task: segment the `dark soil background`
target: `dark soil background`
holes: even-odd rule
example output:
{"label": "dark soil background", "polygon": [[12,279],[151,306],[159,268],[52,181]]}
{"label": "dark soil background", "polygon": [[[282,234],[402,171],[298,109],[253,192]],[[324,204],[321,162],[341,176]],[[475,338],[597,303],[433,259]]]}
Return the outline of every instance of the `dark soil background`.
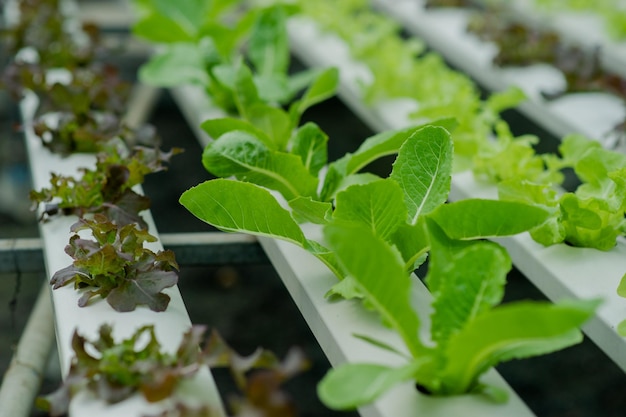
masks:
{"label": "dark soil background", "polygon": [[[179,285],[193,322],[206,324],[217,329],[235,349],[245,354],[260,346],[270,349],[281,357],[292,346],[301,346],[312,362],[312,369],[288,382],[287,387],[296,402],[302,416],[313,417],[344,415],[353,417],[356,413],[336,413],[326,409],[317,400],[315,386],[328,368],[328,363],[272,266],[265,261],[259,260],[255,263],[203,266],[181,265]],[[558,353],[534,359],[505,363],[498,368],[501,373],[539,417],[577,417],[626,416],[626,376],[592,342],[585,340],[582,344]],[[148,177],[143,189],[153,202],[153,215],[160,233],[209,231],[210,227],[197,220],[178,204],[178,198],[184,190],[209,178],[200,163],[201,149],[170,96],[164,90],[151,118],[163,138],[165,148],[176,146],[185,148],[187,152],[174,158],[169,171]],[[20,135],[13,127],[18,121],[15,107],[2,96],[0,114],[0,238],[38,237],[34,214],[28,212],[27,194],[30,187],[28,170]],[[0,372],[4,374],[38,291],[47,276],[41,264],[30,272],[0,273],[3,285],[0,294]],[[362,140],[373,134],[337,100],[333,99],[307,112],[306,118],[317,122],[330,136],[330,160],[356,148]],[[507,289],[507,299],[544,299],[542,295],[517,271],[511,272]],[[536,130],[534,126],[515,112],[506,113],[516,132]],[[59,384],[60,376],[53,360],[41,391],[48,392]],[[226,372],[216,371],[215,376],[225,397],[235,390]],[[379,171],[388,169],[389,160],[373,168]],[[39,257],[33,256],[33,263],[41,262]],[[33,416],[43,414],[34,411]]]}

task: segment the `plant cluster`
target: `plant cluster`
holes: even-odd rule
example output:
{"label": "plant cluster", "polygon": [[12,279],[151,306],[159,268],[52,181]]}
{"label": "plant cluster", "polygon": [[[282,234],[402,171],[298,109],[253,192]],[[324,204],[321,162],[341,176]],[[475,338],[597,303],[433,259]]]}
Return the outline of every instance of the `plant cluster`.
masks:
{"label": "plant cluster", "polygon": [[156,145],[155,129],[145,125],[135,129],[124,124],[121,117],[124,113],[130,85],[119,77],[117,69],[102,62],[99,58],[105,52],[99,41],[99,32],[96,26],[86,23],[80,28],[74,28],[64,23],[61,2],[44,0],[19,1],[20,21],[3,33],[8,45],[8,49],[14,53],[15,58],[6,66],[1,78],[2,87],[19,100],[27,91],[36,94],[39,100],[39,107],[32,123],[34,132],[51,151],[65,156],[75,152],[98,152],[116,138],[121,138],[131,145],[138,143]]}
{"label": "plant cluster", "polygon": [[[78,216],[78,221],[70,228],[73,235],[64,251],[74,259],[72,264],[55,273],[50,282],[54,289],[73,283],[83,293],[78,302],[81,307],[97,296],[106,300],[115,311],[134,311],[138,305],[145,305],[153,311],[165,311],[171,298],[161,290],[176,285],[178,265],[171,251],[154,252],[144,247],[144,243],[155,241],[140,213],[150,207],[150,200],[132,189],[143,182],[145,175],[164,170],[171,157],[182,150],[176,148],[164,153],[156,145],[156,131],[149,124],[134,130],[120,122],[125,110],[128,84],[118,78],[116,69],[96,61],[98,31],[94,25],[85,24],[79,32],[67,32],[67,17],[63,15],[61,2],[54,0],[26,0],[19,3],[21,21],[5,33],[15,54],[25,48],[37,53],[34,62],[17,59],[3,73],[3,86],[17,98],[35,92],[39,99],[38,117],[33,122],[34,131],[51,151],[66,155],[78,152],[97,152],[95,169],[80,168],[81,178],[51,174],[51,187],[30,193],[35,207],[45,203],[42,220],[59,213]],[[281,388],[282,383],[308,366],[303,354],[294,348],[283,362],[279,362],[270,352],[259,350],[249,357],[240,357],[214,332],[203,350],[197,349],[206,329],[195,325],[184,336],[176,353],[163,353],[152,325],[141,326],[130,338],[116,343],[110,325],[102,325],[99,340],[89,341],[75,331],[72,342],[75,355],[63,385],[54,393],[38,399],[37,404],[55,416],[65,414],[74,395],[85,388],[108,403],[119,402],[140,391],[148,402],[157,402],[171,396],[181,380],[194,375],[201,366],[228,366],[243,395],[234,399],[232,406],[238,415],[296,416],[294,404]],[[164,415],[192,416],[213,415],[211,410],[178,403],[172,411],[164,411]],[[312,104],[310,100],[294,110],[294,114]],[[77,38],[89,43],[76,44]],[[249,372],[253,368],[264,368],[260,371]]]}
{"label": "plant cluster", "polygon": [[[539,242],[546,245],[564,242],[573,245],[608,250],[615,246],[617,237],[625,234],[623,196],[625,191],[622,173],[618,168],[622,157],[615,152],[596,150],[592,159],[600,166],[605,166],[596,174],[589,174],[584,167],[588,162],[577,162],[581,158],[586,158],[583,152],[570,152],[570,146],[564,143],[560,150],[561,155],[551,154],[537,155],[533,147],[540,139],[531,135],[513,137],[507,124],[497,116],[499,112],[517,104],[523,95],[519,90],[493,94],[481,103],[476,94],[472,101],[476,104],[460,109],[458,103],[469,103],[460,99],[442,107],[438,114],[456,118],[458,125],[452,133],[455,146],[455,161],[461,159],[462,163],[455,163],[455,170],[471,169],[479,180],[499,184],[501,198],[537,204],[552,211],[553,215],[546,223],[530,233]],[[382,43],[394,44],[407,51],[415,44],[415,40],[403,41],[394,23],[372,11],[365,0],[351,0],[338,9],[329,1],[303,2],[302,11],[345,40],[354,57],[368,64],[375,78],[387,79],[393,76],[396,84],[436,86],[435,82],[426,83],[427,77],[417,80],[405,75],[403,71],[404,65],[382,67],[381,62],[394,62],[386,54],[390,48],[378,48]],[[563,180],[561,171],[566,168],[573,168],[582,184],[575,192],[565,192],[559,187]],[[376,47],[368,48],[367,58],[362,58],[363,38],[367,35],[377,36]],[[396,88],[378,88],[381,99],[397,97]],[[430,76],[447,80],[454,71],[446,67],[441,71],[433,71]],[[435,100],[439,97],[450,97],[445,87],[431,90],[432,96],[427,100]],[[405,94],[418,101],[418,109],[422,108],[422,95],[412,93],[422,87],[414,87],[414,90],[404,89]],[[564,141],[571,144],[574,140],[582,146],[599,148],[592,140],[579,138]],[[469,80],[465,80],[472,90],[477,89]],[[427,58],[413,56],[412,60],[419,61]],[[520,49],[511,47],[506,49],[516,51]],[[506,25],[501,19],[497,24]],[[600,213],[592,213],[597,207]],[[378,65],[369,65],[378,60]]]}
{"label": "plant cluster", "polygon": [[582,13],[591,13],[600,17],[604,23],[608,34],[616,40],[622,40],[626,38],[626,15],[624,5],[611,0],[561,0],[557,1],[553,0],[534,0],[533,3],[539,9],[544,9],[555,13],[566,11],[570,11]]}
{"label": "plant cluster", "polygon": [[135,223],[144,229],[148,226],[139,214],[150,207],[150,198],[135,192],[132,188],[143,183],[145,175],[158,172],[166,169],[165,165],[180,149],[174,149],[168,152],[163,152],[156,148],[134,147],[130,152],[124,145],[110,147],[108,151],[98,153],[95,169],[81,168],[82,177],[66,176],[51,174],[50,188],[45,188],[39,191],[31,191],[30,197],[36,207],[45,203],[45,208],[42,213],[42,218],[47,219],[59,213],[66,215],[72,214],[81,217],[89,213],[103,213],[119,226]]}
{"label": "plant cluster", "polygon": [[[500,246],[474,239],[512,234],[542,226],[553,213],[549,208],[513,201],[468,200],[445,205],[452,168],[453,145],[447,131],[440,127],[413,127],[393,132],[385,132],[366,140],[357,151],[329,164],[324,149],[328,139],[315,124],[307,124],[290,131],[284,149],[277,146],[272,132],[251,124],[246,115],[250,106],[258,103],[254,74],[247,73],[235,97],[241,117],[205,121],[203,128],[215,139],[204,149],[203,162],[206,169],[219,178],[198,185],[181,195],[180,202],[199,218],[224,231],[238,231],[285,240],[303,247],[324,262],[340,280],[328,293],[349,298],[358,297],[381,313],[385,322],[401,334],[409,352],[407,366],[397,369],[374,365],[350,365],[331,372],[320,386],[320,396],[330,407],[352,408],[371,401],[394,383],[411,379],[433,394],[448,395],[489,390],[479,382],[480,375],[500,361],[550,352],[576,343],[582,337],[578,328],[596,309],[598,301],[566,302],[557,304],[523,303],[498,307],[510,261]],[[418,338],[420,319],[412,309],[408,296],[412,284],[409,273],[423,262],[427,253],[432,257],[426,282],[434,295],[432,346]],[[359,170],[378,157],[396,153],[397,157],[390,178],[384,179]],[[544,164],[558,165],[554,160],[537,158],[532,154],[524,160],[540,161],[531,177],[560,177],[557,168],[546,174]],[[489,115],[507,141],[529,145],[529,139],[514,141],[505,125],[491,111]],[[306,222],[320,224],[325,229],[325,239],[313,238],[301,224]],[[484,107],[489,109],[504,108],[502,103],[514,101],[507,94],[493,97]],[[528,315],[545,318],[546,327],[523,325]],[[355,21],[339,14],[345,32],[363,33],[347,23]],[[457,124],[447,118],[436,123],[456,133]],[[393,349],[382,342],[362,338],[384,348]],[[465,297],[462,310],[451,306]],[[484,325],[494,330],[485,334]],[[383,281],[382,276],[395,278]]]}
{"label": "plant cluster", "polygon": [[[178,265],[175,260],[174,253],[168,250],[155,253],[144,247],[143,243],[157,241],[155,237],[131,223],[123,226],[116,225],[104,215],[96,214],[93,220],[81,218],[70,230],[74,233],[64,251],[74,259],[73,264],[56,272],[50,280],[53,290],[74,282],[75,288],[87,288],[77,303],[83,308],[95,295],[105,299],[118,312],[132,311],[140,304],[147,305],[152,311],[165,311],[171,297],[161,291],[176,284]],[[82,230],[89,230],[96,241],[83,238],[77,233]]]}
{"label": "plant cluster", "polygon": [[[603,250],[611,250],[616,244],[618,237],[626,234],[624,198],[625,193],[623,168],[625,164],[623,155],[602,149],[598,143],[577,135],[564,138],[559,155],[536,155],[533,146],[540,140],[536,136],[526,135],[514,138],[505,122],[498,120],[494,125],[496,134],[494,140],[482,142],[475,150],[471,161],[472,169],[477,179],[497,184],[501,199],[536,204],[543,207],[551,213],[541,225],[531,230],[531,237],[545,245],[560,243]],[[516,39],[515,46],[501,48],[512,53],[518,53],[520,45],[530,45],[521,61],[531,60],[530,55],[540,52],[546,62],[551,62],[550,57],[558,56],[571,89],[575,91],[594,90],[600,88],[623,97],[624,80],[606,73],[598,65],[598,51],[583,54],[581,50],[575,47],[566,48],[569,54],[563,53],[566,49],[558,43],[556,34],[539,35],[533,30],[511,24],[507,20],[488,18],[497,27],[509,27],[510,39]],[[563,182],[562,169],[572,169],[582,184],[573,192],[565,192],[557,186]],[[329,28],[341,35],[352,48],[358,50],[358,36],[353,36],[332,24]],[[362,7],[348,15],[332,17],[331,21],[340,22],[352,17],[356,13],[360,15],[370,13]],[[352,28],[354,33],[364,33],[371,29],[366,24],[358,28]],[[625,283],[623,279],[617,293],[626,297]],[[369,60],[384,59],[384,54],[372,53]],[[620,333],[626,335],[626,320],[618,326]],[[322,14],[315,15],[325,26],[327,21]],[[617,134],[623,134],[624,123],[616,127]],[[487,100],[498,103],[499,99],[497,94]],[[469,2],[466,6],[479,7],[478,2]]]}
{"label": "plant cluster", "polygon": [[568,93],[601,91],[611,93],[622,99],[626,99],[626,80],[619,76],[606,71],[601,64],[600,59],[601,49],[596,49],[588,51],[577,45],[571,45],[565,44],[558,33],[554,31],[530,26],[523,23],[502,18],[502,14],[492,10],[487,12],[473,14],[468,27],[468,31],[477,35],[481,39],[494,43],[498,49],[493,61],[497,66],[525,66],[537,63],[543,63],[551,65],[563,73],[566,83],[565,88],[561,91],[554,91],[543,92],[544,96],[549,99],[557,98]]}
{"label": "plant cluster", "polygon": [[[203,347],[199,348],[205,338],[206,326],[193,326],[184,334],[176,351],[172,353],[162,351],[153,325],[147,325],[138,329],[127,339],[115,341],[112,327],[106,324],[100,327],[98,340],[90,340],[75,332],[71,341],[74,352],[69,372],[61,386],[52,393],[37,399],[38,406],[50,412],[50,416],[60,416],[67,413],[71,399],[80,391],[87,390],[110,404],[118,403],[138,392],[150,403],[170,398],[181,381],[195,375],[202,366],[227,367],[231,372],[240,389],[245,393],[245,397],[238,399],[238,407],[259,412],[268,417],[294,415],[291,404],[285,394],[279,389],[282,382],[301,371],[308,366],[301,352],[295,349],[290,351],[284,361],[279,361],[271,352],[258,349],[249,356],[243,358],[230,348],[216,331],[212,332]],[[208,408],[196,408],[177,402],[172,409],[163,412],[158,416],[213,416],[215,411]],[[276,414],[285,410],[286,414]]]}
{"label": "plant cluster", "polygon": [[[138,213],[150,207],[150,199],[134,191],[133,187],[142,183],[145,175],[166,169],[166,164],[179,149],[163,152],[157,147],[155,129],[148,125],[133,130],[121,122],[129,86],[118,78],[117,69],[97,61],[99,48],[97,27],[85,24],[82,31],[73,32],[68,29],[60,2],[53,0],[19,2],[20,21],[5,33],[17,56],[3,73],[3,85],[18,98],[32,92],[39,97],[38,116],[33,115],[32,130],[51,151],[66,155],[77,152],[98,152],[95,169],[80,168],[80,178],[52,173],[50,188],[30,192],[34,210],[45,203],[40,219],[44,220],[56,214],[75,215],[95,233],[106,228],[111,237],[126,235],[137,226],[144,229],[148,226]],[[78,303],[83,307],[94,294],[107,298],[114,308],[121,311],[133,310],[137,304],[146,304],[158,312],[165,309],[170,298],[160,290],[176,283],[175,262],[171,253],[163,252],[156,254],[140,247],[145,239],[134,239],[131,246],[114,248],[114,240],[88,241],[74,237],[68,247],[75,258],[75,265],[58,272],[50,283],[56,288],[73,281],[77,289],[91,286],[98,289],[85,292]],[[16,48],[34,50],[36,57],[24,61]],[[108,216],[89,220],[84,217],[95,213]],[[95,260],[106,261],[106,265],[98,267]],[[46,46],[38,43],[41,38],[50,42]],[[118,245],[129,245],[127,241],[117,241]],[[40,12],[48,20],[40,21]]]}
{"label": "plant cluster", "polygon": [[[493,320],[502,323],[485,334],[482,319],[490,322],[489,312],[500,300],[510,263],[505,251],[498,245],[474,239],[515,234],[539,225],[548,217],[549,212],[529,204],[506,201],[472,199],[444,205],[449,191],[452,162],[452,141],[443,127],[427,126],[380,134],[366,140],[359,150],[329,165],[322,190],[327,190],[327,201],[321,200],[318,195],[291,195],[276,178],[282,177],[278,170],[259,175],[255,168],[235,175],[236,179],[212,179],[187,191],[181,197],[181,203],[199,218],[225,231],[238,231],[290,241],[308,250],[328,266],[340,280],[328,293],[346,298],[360,298],[380,312],[385,322],[401,335],[412,357],[407,367],[393,370],[380,366],[349,365],[331,372],[319,387],[321,399],[332,408],[352,408],[370,402],[393,384],[411,378],[431,392],[440,396],[489,390],[479,382],[480,375],[500,361],[553,351],[580,341],[582,337],[577,328],[595,309],[597,302],[570,302],[554,306],[526,303],[504,307],[495,310]],[[429,252],[431,259],[427,281],[435,296],[433,317],[435,341],[440,340],[439,348],[428,348],[418,339],[419,319],[410,305],[411,272],[423,262]],[[204,163],[210,170],[213,161],[206,158],[218,147],[232,159],[247,156],[251,166],[261,151],[254,149],[254,138],[233,130],[225,134],[206,147]],[[366,173],[357,173],[363,164],[381,155],[398,152],[390,178],[384,179]],[[476,351],[462,353],[446,351],[454,333],[468,332],[466,338],[459,339],[459,346],[476,343]],[[299,221],[319,223],[325,229],[325,239],[308,238]],[[521,325],[529,314],[544,317],[548,327]],[[306,189],[306,179],[293,176],[290,189]],[[462,314],[453,306],[466,296],[467,304]],[[366,341],[388,348],[383,342],[364,337]],[[467,288],[476,288],[475,300]],[[286,200],[288,208],[281,206],[280,200]],[[520,333],[504,331],[515,327]],[[236,138],[239,144],[226,144]],[[476,368],[467,368],[468,363],[474,363]]]}
{"label": "plant cluster", "polygon": [[[216,178],[184,192],[179,201],[196,216],[224,231],[238,231],[286,240],[304,248],[324,262],[339,280],[328,294],[362,299],[364,305],[380,313],[384,323],[399,334],[407,349],[400,351],[365,334],[358,337],[384,349],[390,349],[405,357],[408,364],[395,369],[375,364],[350,364],[331,371],[318,387],[321,399],[332,408],[353,408],[372,401],[395,383],[413,380],[427,393],[446,396],[478,391],[503,399],[480,382],[480,376],[498,362],[551,352],[581,341],[580,325],[595,311],[599,301],[563,301],[557,304],[522,302],[499,306],[511,260],[501,246],[482,239],[534,230],[553,220],[555,208],[545,202],[470,199],[446,205],[456,153],[470,160],[480,154],[485,160],[500,148],[523,149],[533,140],[512,138],[497,113],[522,99],[516,90],[481,101],[472,82],[443,66],[441,58],[431,53],[420,57],[421,45],[400,41],[396,26],[366,11],[361,0],[342,2],[325,15],[348,40],[359,59],[367,60],[376,80],[367,95],[372,100],[407,95],[406,86],[415,86],[422,98],[416,117],[429,122],[369,137],[358,150],[330,163],[327,159],[328,136],[314,123],[299,124],[303,111],[333,94],[339,80],[335,69],[289,76],[286,18],[293,9],[279,5],[256,8],[241,16],[232,1],[170,3],[137,1],[144,14],[135,31],[146,38],[169,45],[142,70],[142,78],[168,85],[192,82],[200,85],[230,116],[205,122],[202,127],[215,139],[204,149],[202,163]],[[151,236],[131,224],[114,231],[102,215],[96,214],[93,221],[81,219],[73,230],[92,229],[96,242],[73,236],[67,249],[76,262],[58,275],[57,282],[81,285],[111,272],[98,268],[98,261],[115,252],[122,257],[110,266],[127,274],[123,282],[131,291],[139,276],[153,275],[142,266],[158,263],[175,270],[176,264],[167,254],[158,256],[138,247]],[[101,361],[121,372],[112,377],[115,384],[120,377],[142,392],[155,381],[134,374],[137,355],[162,357],[156,350],[136,351],[134,335],[119,347],[103,341],[92,342],[102,358],[80,356],[89,364],[87,374],[99,370]],[[542,158],[527,153],[523,163],[532,169],[523,180],[553,177],[569,162],[583,176],[599,163],[593,148],[575,149],[561,158]],[[430,340],[420,338],[421,321],[408,298],[412,287],[419,284],[412,272],[430,256],[426,284],[433,295]],[[362,171],[369,163],[381,157],[398,154],[388,179]],[[262,383],[246,392],[255,398],[258,387],[277,387],[291,372],[261,377]],[[130,305],[120,293],[102,284],[96,291],[120,307]],[[585,192],[617,188],[590,175]],[[204,415],[211,411],[177,405],[170,415]],[[178,370],[195,364],[166,356],[156,361]],[[303,2],[302,9],[312,14],[328,9],[330,2]],[[108,361],[118,349],[127,349],[129,362]],[[389,61],[373,53],[390,53],[400,64],[386,70]],[[399,69],[420,74],[407,83]],[[315,223],[324,236],[312,234],[305,223]],[[499,135],[496,146],[487,138],[494,128]],[[105,374],[95,372],[97,381],[112,380]],[[605,170],[613,173],[615,164],[611,156]],[[492,175],[508,179],[503,167]],[[94,268],[87,280],[81,275],[86,268]],[[85,340],[75,336],[76,345],[85,346]],[[111,342],[109,329],[100,333]],[[613,184],[624,185],[617,174]],[[273,416],[287,411],[279,406]],[[73,389],[62,387],[62,396]],[[81,379],[80,386],[93,385]],[[86,292],[84,303],[93,295]]]}
{"label": "plant cluster", "polygon": [[[525,23],[502,12],[507,5],[491,1],[476,1],[455,5],[435,2],[429,7],[461,7],[476,11],[471,15],[467,30],[481,39],[489,42],[497,47],[497,52],[493,59],[493,63],[498,66],[526,66],[539,63],[547,64],[557,69],[563,74],[565,85],[561,91],[542,91],[543,97],[549,100],[559,98],[568,93],[601,92],[612,94],[621,99],[626,101],[626,80],[622,77],[606,70],[601,63],[601,55],[602,51],[600,47],[590,50],[563,40],[556,31]],[[608,15],[624,16],[624,12],[616,12],[612,2],[602,4],[581,2],[570,2],[565,7],[559,2],[561,9],[591,10],[596,11],[601,10]],[[624,121],[613,128],[614,133],[621,136],[626,134]],[[537,0],[536,3],[543,3],[556,10],[556,2]],[[621,24],[626,29],[626,19]]]}
{"label": "plant cluster", "polygon": [[515,106],[526,98],[518,88],[501,95],[497,101],[481,101],[479,89],[468,77],[448,67],[442,57],[435,52],[427,51],[424,43],[415,38],[407,39],[401,35],[401,28],[397,23],[372,10],[368,0],[354,0],[338,2],[323,0],[314,2],[300,2],[303,14],[314,19],[321,28],[336,35],[345,41],[354,59],[367,65],[372,75],[371,80],[362,80],[364,99],[370,103],[397,98],[412,98],[419,104],[411,116],[420,123],[447,117],[456,118],[458,125],[453,134],[455,141],[455,171],[470,168],[473,156],[484,144],[503,110]]}

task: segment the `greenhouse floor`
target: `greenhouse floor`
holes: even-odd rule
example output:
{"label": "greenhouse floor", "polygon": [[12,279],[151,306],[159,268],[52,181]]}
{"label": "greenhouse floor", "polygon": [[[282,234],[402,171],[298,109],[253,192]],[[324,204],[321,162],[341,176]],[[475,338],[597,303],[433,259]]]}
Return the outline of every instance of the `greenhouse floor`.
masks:
{"label": "greenhouse floor", "polygon": [[[328,368],[328,363],[276,273],[268,263],[259,262],[242,265],[198,266],[181,265],[179,286],[193,322],[206,324],[217,329],[232,346],[241,353],[250,353],[257,345],[267,348],[282,356],[292,345],[302,346],[313,364],[312,369],[289,382],[288,386],[302,417],[349,416],[357,413],[334,413],[324,408],[316,399],[315,385]],[[626,376],[589,341],[585,340],[582,344],[555,354],[529,360],[509,362],[499,367],[499,371],[539,417],[576,417],[623,416],[626,409]],[[160,234],[211,231],[210,227],[197,220],[178,204],[178,196],[186,189],[208,178],[200,163],[201,150],[169,95],[164,92],[151,119],[164,139],[164,147],[180,146],[186,149],[185,153],[172,159],[170,171],[147,177],[143,191],[152,198],[153,214]],[[2,120],[2,140],[0,146],[0,239],[38,236],[34,215],[24,216],[28,187],[23,151],[19,144],[19,134],[13,133],[15,111],[5,108],[1,115],[10,118]],[[5,286],[0,296],[0,370],[3,374],[38,291],[46,276],[41,264],[39,271],[0,273]],[[317,122],[330,136],[331,160],[353,149],[371,132],[335,99],[308,112],[307,117]],[[507,299],[544,298],[518,272],[512,271],[507,289]],[[225,398],[235,391],[226,372],[218,371],[214,374]],[[52,366],[45,379],[41,392],[50,392],[59,382],[58,367]],[[526,122],[511,112],[513,128]],[[34,410],[32,416],[44,415]],[[373,170],[383,169],[381,164]]]}

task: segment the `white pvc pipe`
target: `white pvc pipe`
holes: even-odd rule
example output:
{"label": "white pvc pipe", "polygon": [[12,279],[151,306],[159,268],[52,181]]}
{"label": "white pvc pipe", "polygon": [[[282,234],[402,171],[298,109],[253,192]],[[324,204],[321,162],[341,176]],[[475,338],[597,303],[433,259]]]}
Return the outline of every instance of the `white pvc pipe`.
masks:
{"label": "white pvc pipe", "polygon": [[49,285],[44,283],[35,304],[8,369],[5,374],[0,387],[0,417],[26,417],[30,414],[35,398],[38,393],[53,345],[55,334]]}

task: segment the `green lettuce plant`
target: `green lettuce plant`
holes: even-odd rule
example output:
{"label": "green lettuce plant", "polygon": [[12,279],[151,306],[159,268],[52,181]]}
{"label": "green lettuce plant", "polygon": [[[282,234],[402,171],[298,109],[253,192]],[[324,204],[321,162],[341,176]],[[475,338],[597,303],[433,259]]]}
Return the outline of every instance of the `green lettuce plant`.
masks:
{"label": "green lettuce plant", "polygon": [[355,285],[369,303],[382,317],[385,323],[400,335],[405,346],[402,350],[365,335],[358,335],[361,339],[398,354],[407,362],[397,367],[373,363],[359,363],[345,364],[330,371],[318,386],[319,396],[326,405],[335,409],[351,409],[370,403],[396,384],[412,381],[420,390],[429,394],[442,396],[476,393],[487,394],[498,400],[504,400],[507,395],[479,381],[482,374],[500,362],[548,353],[580,342],[583,336],[578,327],[591,316],[599,301],[562,301],[557,304],[525,301],[498,306],[503,296],[506,274],[512,266],[505,250],[497,244],[486,241],[467,241],[451,239],[434,219],[428,217],[426,224],[430,238],[430,263],[425,282],[433,295],[430,338],[419,334],[425,318],[418,315],[411,304],[410,293],[417,280],[408,276],[402,256],[397,249],[363,226],[330,225],[325,228],[325,236],[338,261],[354,280]]}
{"label": "green lettuce plant", "polygon": [[[205,167],[213,174],[235,178],[209,180],[185,192],[179,200],[188,210],[202,220],[222,230],[242,232],[286,240],[304,248],[324,262],[339,279],[344,279],[346,274],[323,242],[308,238],[300,223],[364,223],[397,247],[403,254],[406,271],[414,270],[430,247],[423,226],[424,217],[446,202],[450,187],[453,148],[450,134],[440,126],[425,126],[378,134],[366,140],[358,150],[328,165],[322,184],[306,169],[303,157],[269,150],[249,133],[238,131],[226,133],[206,148],[204,156]],[[481,200],[467,200],[438,210],[455,210],[448,215],[452,218],[466,219],[492,233],[476,237],[498,236],[519,233],[541,224],[549,213],[545,210],[522,203]],[[372,174],[358,172],[369,163],[379,157],[399,153],[389,179],[383,179]],[[331,292],[347,297],[353,297],[351,282],[347,280],[338,284]],[[497,224],[486,227],[484,218],[497,220]],[[451,124],[449,120],[442,120],[441,125]]]}
{"label": "green lettuce plant", "polygon": [[[286,26],[286,21],[293,8],[281,4],[265,7],[254,7],[242,12],[231,11],[234,1],[210,2],[184,2],[185,24],[176,21],[182,13],[172,14],[170,9],[179,6],[165,5],[158,1],[140,1],[141,8],[147,10],[134,28],[134,33],[153,42],[164,44],[159,52],[140,69],[139,75],[142,82],[162,86],[175,86],[191,84],[204,88],[213,103],[230,115],[239,115],[250,122],[269,123],[282,125],[287,121],[279,111],[280,107],[292,103],[298,93],[324,75],[315,70],[301,71],[293,75],[289,73],[290,56]],[[158,22],[180,27],[163,38]],[[261,101],[264,105],[258,104],[251,109],[248,100]],[[294,113],[303,112],[304,108],[291,105]],[[293,120],[292,125],[297,126],[297,120]],[[254,93],[247,94],[254,88]]]}
{"label": "green lettuce plant", "polygon": [[417,102],[417,110],[410,115],[416,122],[434,121],[443,118],[456,118],[458,125],[453,134],[455,145],[455,171],[469,169],[474,155],[485,146],[496,122],[500,120],[499,113],[520,103],[526,97],[519,88],[495,95],[486,100],[481,100],[478,88],[467,76],[450,68],[436,52],[427,51],[420,39],[403,37],[399,25],[391,19],[372,10],[368,0],[356,0],[337,2],[330,0],[321,0],[316,2],[300,1],[302,14],[315,20],[322,30],[330,32],[344,40],[354,59],[368,67],[372,75],[372,80],[363,81],[364,100],[371,104],[384,100],[398,98],[411,98]]}
{"label": "green lettuce plant", "polygon": [[550,183],[538,183],[519,179],[512,179],[498,184],[500,199],[515,201],[521,201],[543,207],[552,213],[543,224],[531,230],[532,237],[541,244],[548,245],[559,243],[567,243],[575,246],[595,248],[601,250],[611,250],[616,244],[618,236],[626,235],[626,155],[603,149],[600,144],[579,135],[570,135],[564,139],[560,147],[561,160],[552,162],[563,168],[572,168],[582,183],[574,192],[559,193]]}

